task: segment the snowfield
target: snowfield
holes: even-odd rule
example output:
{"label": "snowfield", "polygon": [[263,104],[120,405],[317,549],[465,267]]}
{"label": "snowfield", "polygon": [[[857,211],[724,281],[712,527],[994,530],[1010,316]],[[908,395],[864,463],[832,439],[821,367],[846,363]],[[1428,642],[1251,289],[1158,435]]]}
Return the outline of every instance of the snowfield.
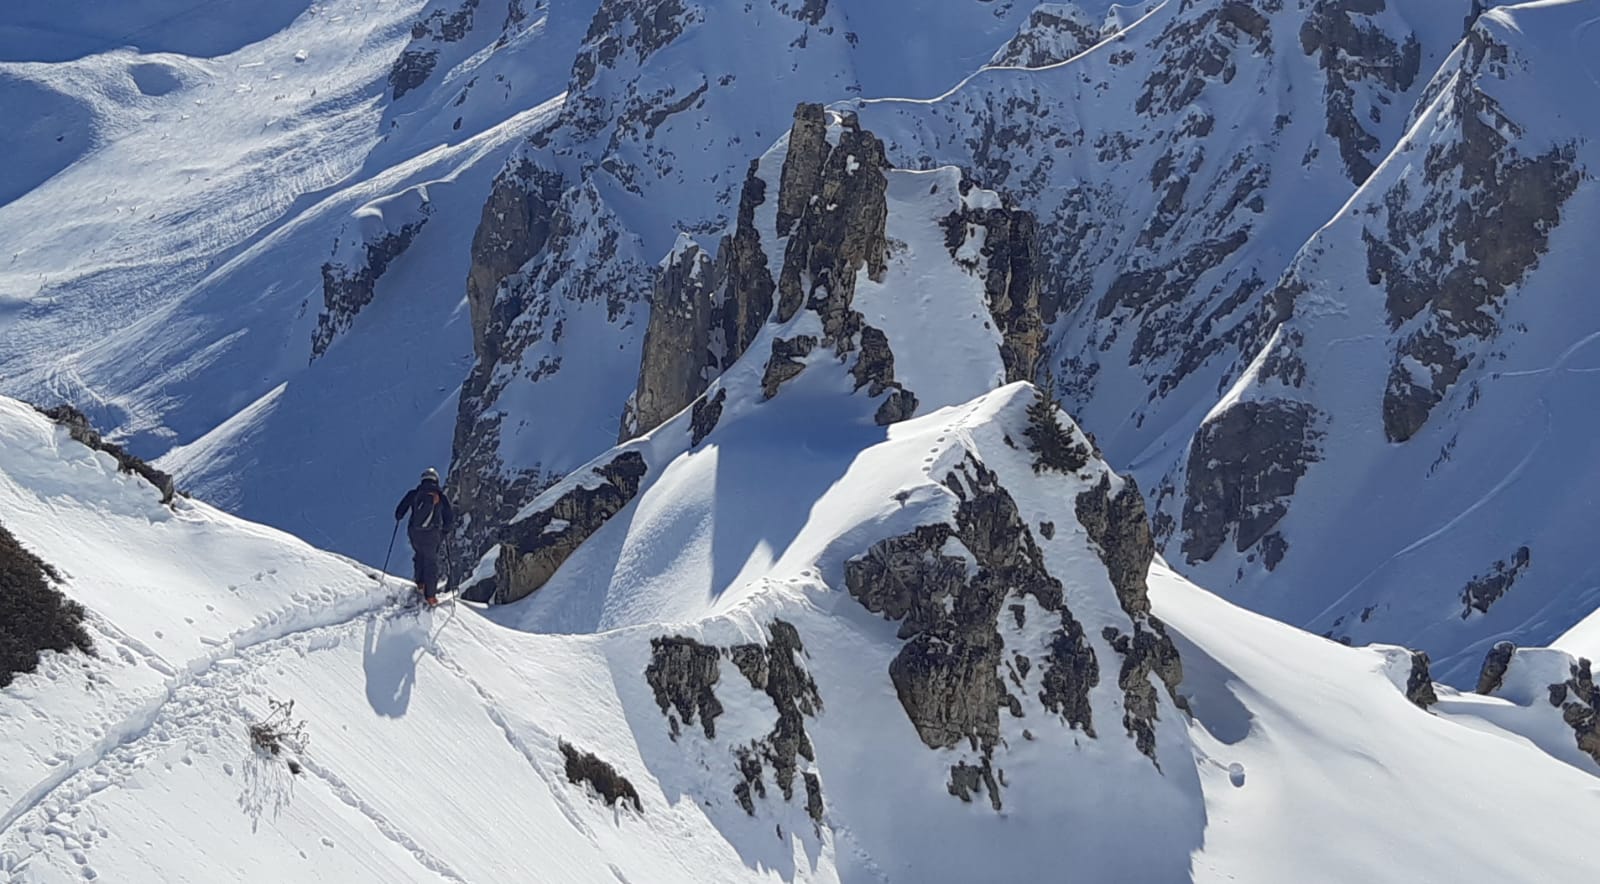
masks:
{"label": "snowfield", "polygon": [[[1227,605],[1158,564],[1151,572],[1151,600],[1179,644],[1192,720],[1168,708],[1160,722],[1161,770],[1136,753],[1111,720],[1097,738],[1035,721],[1035,743],[1010,735],[1003,812],[945,794],[946,754],[920,745],[887,673],[898,642],[890,625],[864,609],[839,586],[840,552],[940,516],[921,450],[982,450],[1001,475],[1017,475],[998,439],[1031,394],[1014,387],[898,427],[864,451],[809,512],[778,493],[758,526],[751,510],[710,482],[661,482],[642,496],[626,547],[651,538],[650,509],[676,507],[686,524],[736,525],[717,548],[658,537],[628,571],[487,612],[460,602],[425,615],[396,613],[371,571],[189,500],[164,509],[154,491],[16,402],[0,402],[0,514],[27,546],[64,570],[67,592],[90,607],[98,657],[52,655],[0,696],[0,723],[10,759],[0,783],[0,862],[12,880],[253,880],[269,866],[276,880],[840,881],[1026,879],[1069,862],[1094,880],[1579,880],[1596,860],[1586,821],[1598,810],[1592,772],[1579,771],[1491,722],[1510,701],[1478,697],[1478,717],[1423,712],[1405,699],[1381,650],[1346,648]],[[734,802],[732,747],[771,724],[773,701],[725,674],[715,740],[690,725],[675,743],[646,681],[652,639],[669,633],[723,646],[766,639],[775,618],[794,624],[823,706],[807,723],[826,807],[819,827],[771,781],[751,816]],[[269,699],[292,700],[309,733],[300,776],[249,746],[246,725],[266,715]],[[560,740],[608,761],[637,788],[641,810],[610,806],[566,778]],[[1094,560],[1074,556],[1070,530],[1045,547],[1081,617],[1096,618]],[[536,624],[586,590],[593,605],[620,612],[588,630],[541,631]],[[757,442],[755,430],[683,460],[734,457]],[[781,555],[767,546],[779,521],[793,526]],[[808,494],[805,477],[773,478],[770,484]],[[726,593],[715,583],[719,566],[741,576]],[[1049,499],[1023,499],[1024,512],[1057,508]]]}

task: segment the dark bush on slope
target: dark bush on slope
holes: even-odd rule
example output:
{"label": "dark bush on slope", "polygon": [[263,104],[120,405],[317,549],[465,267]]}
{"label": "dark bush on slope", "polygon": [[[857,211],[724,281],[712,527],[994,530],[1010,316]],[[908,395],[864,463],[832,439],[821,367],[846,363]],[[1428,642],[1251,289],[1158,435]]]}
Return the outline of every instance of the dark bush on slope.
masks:
{"label": "dark bush on slope", "polygon": [[46,649],[65,652],[73,648],[92,654],[92,642],[83,625],[85,611],[81,605],[64,597],[52,584],[62,579],[54,569],[25,548],[4,526],[0,524],[0,689],[10,684],[15,675],[32,672],[38,665],[39,654]]}
{"label": "dark bush on slope", "polygon": [[116,460],[122,472],[139,475],[161,492],[163,504],[170,504],[176,493],[175,483],[172,476],[153,467],[142,459],[124,450],[121,446],[104,440],[85,415],[71,405],[63,404],[47,409],[35,406],[36,410],[67,429],[73,439],[94,449],[108,453]]}

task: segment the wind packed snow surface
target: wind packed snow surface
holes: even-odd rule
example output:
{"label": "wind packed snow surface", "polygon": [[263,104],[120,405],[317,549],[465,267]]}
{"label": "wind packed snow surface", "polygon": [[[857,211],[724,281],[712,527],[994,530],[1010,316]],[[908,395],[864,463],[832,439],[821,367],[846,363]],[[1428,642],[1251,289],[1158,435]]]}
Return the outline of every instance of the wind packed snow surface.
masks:
{"label": "wind packed snow surface", "polygon": [[[1109,473],[1092,460],[1081,475],[1036,474],[1021,439],[1032,390],[1016,385],[889,429],[805,433],[823,413],[802,409],[784,422],[766,402],[678,459],[535,597],[484,613],[463,604],[424,615],[394,613],[370,571],[191,501],[163,508],[156,492],[19,404],[0,400],[0,509],[25,545],[63,570],[66,591],[89,607],[98,656],[55,655],[0,695],[8,761],[0,785],[0,865],[12,880],[254,880],[269,867],[275,880],[1026,881],[1068,863],[1092,880],[1577,880],[1595,861],[1586,821],[1599,809],[1591,777],[1486,723],[1465,726],[1416,708],[1397,689],[1383,653],[1342,647],[1230,607],[1158,565],[1150,574],[1151,601],[1183,656],[1182,695],[1195,717],[1160,699],[1151,757],[1124,731],[1117,654],[1098,626],[1128,622],[1096,550],[1063,502]],[[1095,736],[1043,708],[1039,667],[1017,682],[1022,718],[1004,710],[992,757],[1003,807],[951,795],[951,767],[981,760],[973,744],[930,749],[903,708],[890,669],[906,642],[845,590],[843,571],[879,540],[950,520],[960,502],[942,478],[981,463],[1009,493],[1103,669],[1088,695]],[[663,664],[662,644],[709,649],[712,679],[657,682],[693,693],[690,718],[658,696],[650,671],[688,673]],[[275,700],[290,700],[310,739],[276,757],[256,751],[246,733]],[[760,493],[729,493],[741,467],[782,444],[820,453],[816,471],[767,476]],[[1035,655],[1060,624],[1033,599],[1015,596],[1026,616],[1000,618],[1005,654]],[[563,743],[610,765],[639,796],[608,806],[587,782],[571,783]],[[803,728],[790,799],[768,760],[786,721]],[[752,649],[763,653],[764,691],[745,670]],[[808,812],[808,780],[820,790],[816,817]],[[1484,821],[1514,808],[1518,824]],[[1057,519],[1050,539],[1034,526]]]}

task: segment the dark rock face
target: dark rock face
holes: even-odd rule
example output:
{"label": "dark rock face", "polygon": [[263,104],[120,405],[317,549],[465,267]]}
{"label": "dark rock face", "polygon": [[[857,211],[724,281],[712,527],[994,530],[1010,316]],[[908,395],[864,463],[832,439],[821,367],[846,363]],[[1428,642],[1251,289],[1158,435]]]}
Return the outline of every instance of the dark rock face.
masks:
{"label": "dark rock face", "polygon": [[769,359],[765,367],[762,382],[764,400],[773,398],[782,384],[798,375],[804,370],[805,364],[801,361],[815,349],[818,340],[808,335],[801,335],[791,339],[774,338]]}
{"label": "dark rock face", "polygon": [[85,610],[81,605],[68,599],[52,584],[61,582],[60,574],[25,547],[0,523],[0,689],[8,686],[17,674],[32,673],[37,667],[40,653],[48,650],[65,653],[73,649],[93,654],[93,643],[84,626]]}
{"label": "dark rock face", "polygon": [[881,280],[886,268],[887,162],[881,140],[862,129],[853,114],[843,116],[837,145],[828,145],[826,116],[820,105],[801,104],[796,111],[778,197],[778,234],[790,233],[777,286],[776,320],[786,323],[804,308],[819,316],[823,331],[820,341],[805,335],[789,341],[775,341],[763,380],[764,396],[771,399],[781,385],[804,370],[802,358],[818,345],[829,347],[842,359],[857,354],[851,369],[858,390],[864,387],[872,398],[888,394],[875,413],[877,424],[886,425],[911,417],[917,405],[917,397],[894,379],[894,356],[882,331],[868,325],[852,305],[857,275],[864,269],[872,279]]}
{"label": "dark rock face", "polygon": [[1486,573],[1475,577],[1466,584],[1461,597],[1464,607],[1461,615],[1464,620],[1475,610],[1481,613],[1487,613],[1491,605],[1506,593],[1531,563],[1531,554],[1528,547],[1522,545],[1509,559],[1495,562]]}
{"label": "dark rock face", "polygon": [[1535,157],[1516,150],[1506,135],[1519,136],[1523,129],[1479,85],[1480,81],[1505,78],[1509,52],[1482,29],[1474,29],[1466,42],[1461,69],[1447,98],[1450,116],[1459,128],[1459,138],[1431,146],[1423,160],[1424,193],[1415,193],[1403,180],[1385,195],[1386,229],[1366,236],[1369,281],[1385,288],[1391,330],[1406,330],[1397,346],[1383,401],[1384,430],[1390,442],[1405,442],[1419,431],[1486,342],[1499,334],[1498,318],[1506,292],[1519,283],[1548,249],[1548,235],[1560,222],[1561,210],[1582,180],[1573,144],[1558,145]]}
{"label": "dark rock face", "polygon": [[[459,42],[471,31],[475,12],[481,0],[463,0],[455,10],[437,9],[427,16],[415,22],[412,27],[412,42],[395,62],[388,77],[393,99],[398,100],[407,93],[423,85],[437,66],[440,44]],[[513,2],[507,28],[518,20],[519,5]]]}
{"label": "dark rock face", "polygon": [[[1210,559],[1220,548],[1230,530],[1236,531],[1236,549],[1242,553],[1264,539],[1286,512],[1297,482],[1309,465],[1321,459],[1317,446],[1323,435],[1316,427],[1319,413],[1305,403],[1286,400],[1240,401],[1200,428],[1192,440],[1188,460],[1186,498],[1182,513],[1183,551],[1190,564]],[[1274,546],[1286,547],[1279,536]]]}
{"label": "dark rock face", "polygon": [[1480,694],[1491,695],[1498,691],[1503,681],[1504,676],[1516,651],[1516,647],[1512,642],[1502,641],[1493,646],[1486,656],[1475,691]]}
{"label": "dark rock face", "polygon": [[719,389],[713,397],[702,396],[695,401],[691,419],[691,447],[698,446],[715,427],[719,421],[727,395],[726,389]]}
{"label": "dark rock face", "polygon": [[681,636],[652,638],[652,659],[644,674],[664,715],[668,716],[673,741],[680,735],[680,722],[691,725],[698,714],[707,740],[716,738],[715,719],[724,709],[715,694],[722,658],[729,658],[752,688],[767,695],[779,713],[771,731],[732,749],[739,778],[733,789],[734,798],[749,815],[755,815],[756,800],[767,798],[765,771],[769,768],[786,802],[796,796],[795,779],[799,774],[805,792],[807,813],[819,825],[824,811],[820,779],[812,772],[800,770],[799,759],[815,762],[814,749],[805,728],[805,719],[822,711],[822,698],[803,662],[806,653],[799,632],[788,622],[777,618],[768,625],[769,639],[765,644],[751,643],[721,649]]}
{"label": "dark rock face", "polygon": [[94,429],[87,416],[71,405],[61,404],[48,409],[35,407],[37,411],[67,429],[72,439],[93,449],[107,453],[115,459],[121,472],[140,476],[160,492],[162,503],[170,505],[178,493],[172,476],[155,468],[140,458],[125,451],[121,446],[107,441]]}
{"label": "dark rock face", "polygon": [[992,808],[997,812],[1002,810],[1001,789],[995,778],[990,759],[984,758],[978,766],[970,765],[965,762],[959,762],[950,768],[950,778],[947,788],[948,792],[964,802],[971,803],[975,795],[987,792]]}
{"label": "dark rock face", "polygon": [[[498,355],[489,333],[497,318],[493,315],[496,293],[502,281],[537,255],[547,245],[565,183],[560,173],[544,169],[526,159],[503,170],[496,177],[473,238],[467,286],[467,297],[474,336],[474,350],[479,359],[494,360]],[[499,317],[499,324],[504,325],[510,317]]]}
{"label": "dark rock face", "polygon": [[1041,67],[1055,64],[1080,54],[1099,42],[1103,35],[1099,26],[1077,7],[1047,7],[1036,9],[1031,13],[1028,22],[991,59],[990,64],[1000,66]]}
{"label": "dark rock face", "polygon": [[388,83],[394,100],[398,100],[406,94],[424,84],[432,73],[438,63],[438,50],[407,48],[397,59],[388,76]]}
{"label": "dark rock face", "polygon": [[354,267],[332,262],[322,264],[324,308],[312,337],[312,361],[323,355],[336,336],[349,329],[358,313],[371,302],[378,281],[393,260],[399,257],[410,245],[429,217],[431,203],[423,202],[421,217],[364,243],[364,260]]}
{"label": "dark rock face", "polygon": [[564,758],[566,777],[571,784],[586,784],[608,806],[614,806],[620,801],[631,805],[636,812],[643,813],[642,803],[634,786],[611,765],[591,753],[579,750],[563,740],[559,740],[558,746]]}
{"label": "dark rock face", "polygon": [[[836,146],[829,147],[824,140],[812,146],[806,138],[792,139],[783,177],[796,189],[780,193],[778,206],[801,209],[790,237],[778,283],[778,320],[785,323],[804,306],[816,311],[823,319],[826,344],[848,341],[859,329],[860,317],[850,310],[856,276],[864,268],[875,281],[885,272],[887,203],[887,162],[881,140],[861,128],[853,115],[845,116]],[[813,118],[821,109],[814,105],[801,105],[796,114],[796,128],[805,131],[815,124]],[[813,165],[819,170],[813,175],[805,174]],[[816,151],[818,155],[805,156],[807,150]]]}
{"label": "dark rock face", "polygon": [[1152,674],[1160,678],[1172,700],[1180,708],[1188,707],[1175,691],[1182,678],[1182,668],[1176,647],[1166,633],[1164,624],[1152,616],[1135,619],[1135,628],[1132,634],[1124,634],[1111,627],[1106,627],[1104,637],[1123,658],[1118,683],[1124,695],[1123,722],[1126,733],[1133,739],[1139,751],[1155,762],[1156,758],[1155,722],[1159,719],[1159,699],[1151,679]]}
{"label": "dark rock face", "polygon": [[[1060,622],[1044,660],[1040,702],[1069,726],[1094,736],[1089,692],[1099,681],[1098,663],[1082,627],[1066,606],[1063,585],[1046,571],[1041,554],[1009,494],[980,462],[971,457],[945,479],[959,500],[955,525],[935,524],[875,544],[866,554],[846,562],[845,577],[848,591],[869,610],[900,623],[898,635],[907,641],[889,667],[900,702],[924,743],[931,748],[954,748],[965,742],[984,756],[980,768],[962,764],[952,770],[951,793],[967,801],[980,784],[989,790],[991,803],[998,809],[1003,772],[994,774],[990,765],[1000,740],[999,710],[1003,707],[1021,715],[1021,704],[996,674],[1005,663],[998,623],[1008,600],[1029,596]],[[1026,672],[1036,661],[1021,664]]]}
{"label": "dark rock face", "polygon": [[719,368],[710,340],[713,277],[711,258],[696,246],[690,245],[674,253],[658,272],[651,299],[651,311],[643,347],[638,387],[633,400],[633,425],[622,427],[622,440],[654,428],[696,400]]}
{"label": "dark rock face", "polygon": [[820,192],[823,165],[828,155],[826,114],[821,104],[800,104],[796,109],[789,139],[788,149],[781,172],[775,235],[780,237],[788,235],[797,221],[803,216],[813,196]]}
{"label": "dark rock face", "polygon": [[680,725],[692,725],[698,715],[707,738],[715,738],[715,718],[723,712],[723,706],[715,695],[714,688],[720,677],[720,651],[715,647],[681,636],[652,638],[652,658],[644,673],[662,713],[668,716],[672,736],[675,741],[680,733]]}
{"label": "dark rock face", "polygon": [[[513,384],[526,388],[562,371],[567,317],[577,310],[603,315],[603,320],[620,326],[636,321],[634,312],[649,284],[651,269],[638,258],[638,243],[608,209],[592,183],[582,183],[563,190],[553,204],[546,201],[560,179],[537,172],[537,167],[524,167],[529,173],[523,184],[527,202],[508,189],[515,211],[485,219],[475,237],[474,272],[479,278],[476,291],[490,295],[486,308],[475,309],[479,356],[461,391],[448,486],[461,516],[455,542],[455,573],[469,573],[480,557],[501,540],[499,529],[513,520],[522,506],[561,478],[535,459],[506,463],[503,458],[504,411],[498,407],[501,395]],[[496,286],[496,275],[530,252],[534,256]],[[496,228],[503,218],[508,223],[504,232]]]}
{"label": "dark rock face", "polygon": [[741,195],[734,233],[723,238],[719,246],[716,278],[722,283],[719,308],[723,350],[720,369],[725,370],[747,351],[755,337],[772,313],[776,285],[770,271],[754,216],[756,209],[765,202],[767,185],[758,175],[759,161],[752,160]]}
{"label": "dark rock face", "polygon": [[1561,709],[1564,722],[1573,730],[1577,747],[1600,764],[1600,690],[1594,682],[1590,659],[1580,658],[1570,667],[1571,677],[1567,681],[1548,686],[1551,705]]}
{"label": "dark rock face", "polygon": [[1379,139],[1363,127],[1362,119],[1381,124],[1386,107],[1380,102],[1358,107],[1358,92],[1354,84],[1375,81],[1390,93],[1408,91],[1420,72],[1421,44],[1413,34],[1398,42],[1373,19],[1387,8],[1385,0],[1328,0],[1312,5],[1299,34],[1304,54],[1316,57],[1325,77],[1324,97],[1327,119],[1327,134],[1337,142],[1348,177],[1358,186],[1374,172],[1375,160],[1382,147]]}
{"label": "dark rock face", "polygon": [[650,117],[672,98],[668,95],[643,95],[633,88],[617,95],[604,89],[602,74],[627,64],[638,65],[680,37],[688,26],[703,19],[703,9],[684,4],[681,0],[605,0],[599,5],[572,68],[568,89],[569,99],[562,111],[567,125],[581,138],[597,138],[610,128],[615,143],[617,132],[636,125],[647,124]]}
{"label": "dark rock face", "polygon": [[[764,692],[773,702],[779,713],[778,721],[768,735],[739,750],[740,769],[745,781],[735,788],[736,797],[753,816],[753,806],[749,803],[749,789],[753,787],[764,795],[761,773],[763,760],[770,767],[786,801],[794,798],[794,780],[798,770],[798,758],[815,761],[814,750],[805,729],[805,718],[815,716],[822,709],[822,701],[814,681],[800,663],[805,653],[798,631],[789,623],[780,619],[769,624],[770,638],[765,646],[753,644],[735,646],[729,650],[732,660],[753,688]],[[812,773],[805,776],[808,810],[814,821],[820,823],[822,809],[820,783]]]}
{"label": "dark rock face", "polygon": [[1075,512],[1104,564],[1123,610],[1136,621],[1150,612],[1147,577],[1156,552],[1143,498],[1133,478],[1126,478],[1116,494],[1111,494],[1110,475],[1105,475],[1095,487],[1080,494],[1075,500]]}
{"label": "dark rock face", "polygon": [[1132,622],[1131,634],[1107,626],[1102,637],[1123,657],[1118,686],[1124,691],[1123,720],[1125,730],[1143,754],[1155,761],[1155,721],[1159,718],[1159,700],[1150,676],[1157,676],[1178,708],[1187,708],[1176,690],[1182,679],[1181,659],[1162,622],[1150,613],[1147,578],[1156,550],[1142,495],[1131,476],[1114,495],[1108,474],[1096,486],[1078,495],[1074,509],[1108,574],[1122,608]]}
{"label": "dark rock face", "polygon": [[[1008,382],[1033,380],[1043,344],[1044,328],[1040,312],[1040,269],[1043,263],[1033,213],[1005,208],[971,209],[964,207],[943,220],[947,248],[958,263],[961,245],[982,231],[983,243],[973,267],[983,279],[991,316],[1002,335],[1001,353]],[[963,194],[968,193],[974,184],[964,180],[961,185]]]}
{"label": "dark rock face", "polygon": [[500,551],[495,563],[495,602],[502,604],[518,600],[540,589],[573,552],[636,496],[648,469],[641,455],[634,451],[624,451],[609,462],[591,471],[600,481],[572,489],[526,518],[507,526],[500,534]]}
{"label": "dark rock face", "polygon": [[1424,710],[1438,702],[1431,677],[1429,656],[1424,652],[1412,650],[1410,654],[1411,660],[1411,668],[1405,690],[1406,698]]}

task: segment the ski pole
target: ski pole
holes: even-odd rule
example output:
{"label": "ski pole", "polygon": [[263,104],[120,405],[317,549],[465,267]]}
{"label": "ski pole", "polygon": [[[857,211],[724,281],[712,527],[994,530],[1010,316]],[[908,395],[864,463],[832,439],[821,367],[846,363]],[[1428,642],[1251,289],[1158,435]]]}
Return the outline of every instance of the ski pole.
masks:
{"label": "ski pole", "polygon": [[395,541],[397,537],[400,520],[396,519],[390,542],[385,557],[379,582],[379,590],[383,589],[387,578],[387,565],[390,558]]}

